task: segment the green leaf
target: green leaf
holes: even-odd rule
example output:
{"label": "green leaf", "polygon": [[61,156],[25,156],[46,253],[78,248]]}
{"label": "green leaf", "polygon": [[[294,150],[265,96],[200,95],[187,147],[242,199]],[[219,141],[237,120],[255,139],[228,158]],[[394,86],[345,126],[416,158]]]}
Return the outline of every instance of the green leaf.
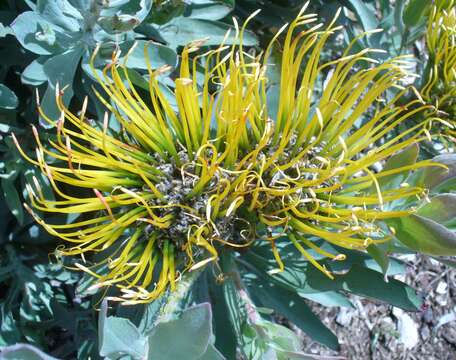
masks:
{"label": "green leaf", "polygon": [[14,180],[14,176],[13,178],[3,179],[1,180],[1,184],[3,192],[4,197],[9,208],[12,213],[17,219],[20,224],[23,224],[24,219],[24,215],[22,203],[18,193],[15,186]]}
{"label": "green leaf", "polygon": [[395,229],[395,237],[404,244],[414,250],[430,255],[447,256],[456,255],[456,232],[452,231],[444,226],[431,219],[416,214],[412,214],[408,216],[396,219],[389,219],[386,223]]}
{"label": "green leaf", "polygon": [[383,250],[379,247],[374,244],[372,244],[368,246],[367,251],[378,264],[381,268],[384,275],[388,274],[389,264],[389,258]]}
{"label": "green leaf", "polygon": [[14,109],[18,106],[18,99],[14,92],[9,89],[8,87],[3,84],[0,84],[0,108],[9,110]]}
{"label": "green leaf", "polygon": [[159,323],[152,332],[149,337],[149,354],[147,358],[157,360],[182,359],[194,360],[198,359],[205,354],[210,343],[212,332],[212,317],[211,308],[209,303],[204,303],[189,308],[185,310],[179,319],[166,322]]}
{"label": "green leaf", "polygon": [[154,325],[158,318],[160,310],[166,303],[168,296],[164,295],[156,300],[146,305],[145,305],[142,317],[138,327],[141,333],[148,333],[153,330]]}
{"label": "green leaf", "polygon": [[311,310],[304,300],[297,294],[267,281],[260,277],[251,282],[249,285],[252,289],[252,293],[256,295],[263,305],[272,308],[280,314],[286,317],[314,340],[323,344],[334,350],[339,349],[339,344],[337,338],[320,320]]}
{"label": "green leaf", "polygon": [[[342,290],[342,285],[343,277],[339,276],[334,280],[330,279],[308,262],[302,259],[302,256],[296,252],[293,246],[280,249],[281,256],[286,266],[283,272],[275,274],[271,279],[282,286],[292,291],[297,291],[300,295]],[[351,251],[344,249],[340,249],[341,253],[346,254],[347,260],[334,262],[334,261],[324,263],[331,271],[338,272],[345,272],[356,264],[362,267],[377,271],[381,271],[380,267],[369,255],[359,252]],[[256,246],[253,250],[245,254],[246,260],[243,264],[249,264],[248,271],[259,269],[264,273],[276,265],[275,260],[266,253],[263,257],[258,254],[260,249]],[[394,275],[403,272],[403,264],[391,258],[388,275]],[[330,250],[325,248],[331,252],[338,253],[334,249]],[[293,256],[298,256],[294,260]]]}
{"label": "green leaf", "polygon": [[375,29],[378,27],[378,23],[377,19],[375,15],[375,8],[371,8],[369,4],[367,4],[361,0],[348,0],[358,19],[361,23],[365,31]]}
{"label": "green leaf", "polygon": [[410,177],[409,182],[410,184],[430,189],[432,193],[443,192],[449,192],[456,189],[456,154],[442,154],[433,158],[432,161],[438,163],[445,165],[448,168],[439,167],[435,166],[423,168],[416,172]]}
{"label": "green leaf", "polygon": [[36,9],[36,5],[34,1],[35,0],[24,0],[24,1],[31,10],[35,10]]}
{"label": "green leaf", "polygon": [[[302,347],[301,342],[297,335],[291,330],[282,325],[281,325],[267,321],[263,321],[256,325],[257,329],[259,326],[266,334],[266,340],[264,340],[263,351],[262,357],[260,357],[261,360],[266,359],[289,360],[344,360],[346,357],[330,356],[329,357],[303,353],[301,350]],[[267,356],[271,353],[271,357]]]}
{"label": "green leaf", "polygon": [[[108,11],[113,10],[117,13],[133,15],[137,18],[140,23],[146,18],[150,11],[152,7],[153,0],[129,0],[121,2],[120,1],[121,5],[108,5],[109,10],[104,10],[102,14],[104,14]],[[113,4],[116,2],[112,2]]]}
{"label": "green leaf", "polygon": [[210,344],[209,344],[206,351],[202,356],[197,359],[200,360],[224,360],[225,358],[215,347],[214,345]]}
{"label": "green leaf", "polygon": [[4,26],[1,22],[0,24],[0,38],[2,38],[8,35],[14,35],[14,33],[10,27],[8,26]]}
{"label": "green leaf", "polygon": [[[146,20],[149,23],[157,24],[161,25],[169,22],[172,18],[183,15],[186,9],[188,9],[189,5],[182,1],[175,1],[171,2],[167,1],[165,2],[154,2],[153,7],[148,16]],[[191,2],[193,5],[194,1]]]}
{"label": "green leaf", "polygon": [[122,355],[130,355],[135,359],[143,359],[147,352],[147,339],[141,335],[139,331],[128,319],[115,317],[108,317],[106,320],[104,333],[106,333],[101,344],[100,355],[112,358],[119,357]]}
{"label": "green leaf", "polygon": [[46,56],[40,56],[27,66],[24,70],[21,75],[21,81],[25,84],[36,86],[40,85],[47,81],[48,78],[44,70],[44,63],[50,58]]}
{"label": "green leaf", "polygon": [[98,20],[98,25],[104,30],[109,33],[117,33],[126,32],[131,30],[138,26],[140,22],[136,17],[129,15],[119,14],[121,15],[117,15],[110,17],[100,17]]}
{"label": "green leaf", "polygon": [[388,13],[390,13],[392,4],[391,3],[389,0],[380,0],[379,3],[379,7],[383,16],[387,16]]}
{"label": "green leaf", "polygon": [[[244,346],[245,338],[244,328],[246,324],[248,316],[244,300],[243,302],[240,297],[238,289],[238,284],[234,283],[240,279],[236,279],[235,275],[226,278],[223,282],[223,294],[225,301],[227,315],[229,318],[228,326],[230,326],[232,331],[234,334],[237,342]],[[221,256],[221,267],[223,272],[229,274],[231,273],[238,274],[238,270],[234,258],[231,253],[226,253]]]}
{"label": "green leaf", "polygon": [[[151,63],[151,67],[155,69],[165,65],[168,65],[174,68],[177,64],[178,57],[175,51],[164,45],[143,40],[138,40],[134,49],[128,56],[126,66],[130,68],[146,70],[147,68],[146,59],[144,53],[146,48]],[[121,48],[125,47],[128,50],[134,44],[130,42],[122,44]],[[121,61],[126,58],[124,56]]]}
{"label": "green leaf", "polygon": [[57,36],[56,31],[59,31],[54,25],[44,19],[35,12],[29,11],[21,14],[14,20],[11,26],[17,39],[24,48],[36,54],[43,55],[50,55],[57,52],[61,49],[59,42],[56,40]]}
{"label": "green leaf", "polygon": [[445,226],[450,227],[456,226],[456,194],[447,193],[443,194],[439,194],[431,198],[430,202],[426,203],[417,210],[416,214],[429,219],[433,220],[438,223]]}
{"label": "green leaf", "polygon": [[269,344],[274,348],[280,352],[283,351],[291,351],[293,352],[301,350],[301,344],[299,339],[295,333],[291,330],[282,325],[274,323],[268,321],[264,321],[259,323],[267,332],[270,340]]}
{"label": "green leaf", "polygon": [[326,291],[315,293],[304,293],[298,291],[298,294],[302,297],[328,307],[334,306],[347,307],[353,307],[352,303],[348,299],[348,298],[341,294],[337,292],[333,291]]}
{"label": "green leaf", "polygon": [[224,4],[215,2],[211,2],[196,4],[193,1],[190,7],[191,14],[190,12],[190,17],[195,19],[216,20],[221,19],[225,17],[232,11],[232,7],[228,6]]}
{"label": "green leaf", "polygon": [[[60,90],[64,89],[63,102],[67,107],[73,95],[73,79],[84,50],[82,46],[70,50],[62,54],[56,55],[45,62],[43,67],[49,83],[41,104],[44,112],[51,120],[57,120],[60,116],[60,111],[57,106],[55,97],[56,85],[59,84]],[[49,127],[50,125],[42,119],[41,124],[45,127]]]}
{"label": "green leaf", "polygon": [[403,21],[405,25],[409,27],[416,26],[423,18],[424,13],[431,4],[430,0],[410,0],[404,10],[403,15]]}
{"label": "green leaf", "polygon": [[419,153],[419,148],[418,144],[412,144],[401,151],[393,155],[386,161],[383,171],[386,171],[413,164],[415,163],[418,157]]}
{"label": "green leaf", "polygon": [[101,356],[117,359],[125,355],[129,355],[136,359],[144,359],[147,353],[147,340],[132,323],[128,319],[111,316],[107,318],[107,303],[105,299],[102,305],[99,317],[99,351]]}
{"label": "green leaf", "polygon": [[[379,272],[383,272],[382,268],[377,261],[373,259],[371,255],[357,251],[352,251],[344,249],[340,249],[339,252],[346,254],[347,259],[343,261],[334,262],[332,261],[327,263],[331,271],[338,272],[348,270],[355,264]],[[404,263],[398,260],[393,258],[389,258],[389,264],[387,274],[388,276],[392,276],[405,273],[405,267]],[[388,251],[387,249],[382,251]]]}
{"label": "green leaf", "polygon": [[[386,161],[385,165],[381,171],[386,171],[390,170],[395,169],[416,163],[419,153],[419,146],[416,144],[412,144],[406,148],[402,151],[393,155]],[[390,189],[397,188],[405,179],[408,175],[410,171],[406,171],[401,173],[387,176],[378,179],[381,189]]]}
{"label": "green leaf", "polygon": [[[395,24],[398,30],[399,34],[403,34],[404,30],[403,13],[404,12],[405,0],[397,0],[394,7],[394,16]],[[400,44],[395,44],[398,45]]]}
{"label": "green leaf", "polygon": [[[408,310],[416,310],[419,303],[420,302],[413,289],[395,279],[391,279],[386,283],[379,267],[377,264],[378,271],[368,268],[363,261],[358,261],[370,256],[360,253],[360,258],[356,259],[351,263],[347,261],[352,255],[348,256],[347,260],[338,262],[326,262],[325,265],[331,268],[333,264],[348,264],[344,271],[348,268],[350,270],[345,274],[334,274],[335,279],[330,279],[312,265],[305,261],[298,264],[287,263],[286,257],[282,257],[286,266],[283,272],[275,274],[269,278],[283,288],[302,293],[316,293],[324,291],[337,291],[344,290],[358,295],[371,297],[382,301],[389,302],[393,305]],[[265,262],[261,257],[250,254],[247,261],[249,265],[248,269],[258,272],[260,276],[264,277],[268,268],[268,262]],[[363,282],[363,276],[366,280]],[[375,289],[379,289],[378,293]]]}
{"label": "green leaf", "polygon": [[76,48],[75,48],[58,55],[52,57],[45,62],[43,66],[44,73],[45,73],[50,83],[55,86],[58,82],[61,90],[64,87],[72,84],[75,72],[84,51],[83,47],[81,46]]}
{"label": "green leaf", "polygon": [[353,293],[359,295],[380,300],[397,307],[410,311],[415,311],[419,309],[421,305],[421,301],[418,297],[414,289],[399,281],[391,278],[387,283],[380,273],[354,264],[353,266],[347,274],[335,277],[343,281],[342,289]]}
{"label": "green leaf", "polygon": [[[22,335],[20,331],[20,324],[16,321],[12,312],[5,303],[0,304],[0,316],[1,320],[0,325],[0,348],[5,347],[10,344],[15,344],[20,342],[22,338]],[[0,281],[4,281],[13,271],[13,266],[9,265],[10,266],[4,266],[0,268]]]}
{"label": "green leaf", "polygon": [[[201,19],[195,19],[184,17],[176,17],[166,24],[158,28],[161,37],[174,48],[178,46],[183,46],[197,39],[209,38],[204,45],[216,45],[220,44],[228,30],[232,28],[231,35],[227,40],[226,44],[233,43],[233,39],[234,29],[230,26],[224,23],[217,21],[212,21]],[[245,46],[253,46],[258,44],[256,38],[251,32],[245,32],[243,41]]]}
{"label": "green leaf", "polygon": [[105,337],[105,325],[107,317],[107,315],[108,303],[106,299],[104,299],[101,304],[98,320],[98,337],[99,347],[101,348],[103,342]]}
{"label": "green leaf", "polygon": [[191,3],[193,5],[201,5],[218,4],[223,4],[230,7],[234,7],[234,0],[190,0],[189,3]]}
{"label": "green leaf", "polygon": [[101,12],[101,16],[97,21],[101,28],[109,33],[117,33],[129,31],[133,29],[141,23],[146,18],[150,11],[152,6],[152,0],[132,0],[128,1],[121,1],[118,6],[115,2],[107,3]]}
{"label": "green leaf", "polygon": [[80,13],[66,0],[37,0],[37,6],[36,11],[40,14],[42,18],[70,32],[78,32],[80,29],[80,24],[83,19]]}
{"label": "green leaf", "polygon": [[0,350],[0,358],[3,360],[58,360],[53,357],[46,354],[37,348],[31,345],[27,344],[16,344],[11,346],[5,347]]}
{"label": "green leaf", "polygon": [[231,320],[231,313],[235,311],[239,311],[239,308],[237,308],[232,304],[232,308],[228,307],[228,304],[226,300],[225,292],[228,291],[227,286],[232,281],[228,280],[223,283],[223,285],[217,284],[214,277],[210,275],[211,286],[213,319],[214,319],[215,346],[229,359],[234,359],[236,356],[236,352],[237,342],[236,337]]}

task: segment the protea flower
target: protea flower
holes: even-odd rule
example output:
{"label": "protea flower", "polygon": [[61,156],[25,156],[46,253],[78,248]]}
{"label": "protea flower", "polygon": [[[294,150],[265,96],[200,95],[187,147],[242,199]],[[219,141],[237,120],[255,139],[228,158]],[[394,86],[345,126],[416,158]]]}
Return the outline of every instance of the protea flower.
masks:
{"label": "protea flower", "polygon": [[441,116],[445,119],[449,120],[448,127],[451,134],[456,134],[456,37],[456,5],[454,0],[442,1],[433,7],[428,22],[428,26],[426,34],[426,41],[429,54],[429,58],[425,80],[425,84],[422,89],[423,98],[427,101],[435,104],[436,108],[441,111]]}
{"label": "protea flower", "polygon": [[[309,254],[310,249],[335,260],[343,260],[346,255],[330,253],[318,247],[310,238],[318,237],[342,248],[363,250],[371,244],[388,241],[392,235],[376,221],[408,215],[412,209],[390,210],[389,203],[425,194],[425,189],[402,184],[394,188],[382,188],[382,178],[431,164],[424,161],[378,173],[378,163],[428,136],[424,125],[415,125],[397,135],[391,135],[397,127],[430,107],[417,98],[406,105],[396,106],[397,100],[413,89],[400,86],[410,66],[407,56],[379,63],[368,56],[378,50],[368,49],[353,54],[353,41],[338,59],[323,64],[319,57],[330,36],[340,30],[333,20],[323,31],[314,14],[304,14],[305,6],[288,28],[282,45],[280,63],[280,90],[275,107],[268,100],[268,67],[273,66],[269,55],[280,34],[275,36],[268,48],[260,54],[248,53],[242,44],[245,25],[237,31],[238,44],[198,53],[203,41],[196,41],[185,47],[174,85],[176,108],[168,101],[157,82],[157,77],[171,68],[148,69],[149,99],[141,98],[130,80],[128,72],[116,53],[98,80],[106,93],[98,97],[108,110],[100,125],[87,120],[85,103],[79,115],[73,114],[62,103],[62,92],[56,93],[61,119],[46,119],[57,128],[55,140],[49,140],[49,149],[40,142],[38,131],[34,129],[37,145],[36,160],[29,157],[19,148],[23,156],[43,170],[59,199],[52,201],[45,198],[37,183],[28,187],[33,208],[43,212],[81,215],[72,224],[48,224],[31,210],[36,220],[51,234],[63,240],[58,255],[85,257],[94,252],[105,254],[104,264],[76,265],[97,278],[97,287],[117,285],[123,293],[118,299],[130,303],[149,302],[160,296],[167,288],[174,289],[181,273],[217,263],[221,252],[247,247],[254,242],[268,242],[272,248],[280,272],[285,266],[275,245],[275,240],[285,234],[305,258],[331,278],[332,274]],[[90,189],[88,196],[77,196],[63,191],[61,184]],[[109,113],[114,114],[123,129],[118,135],[108,129]],[[204,78],[200,87],[197,67],[202,65]],[[385,90],[395,90],[395,96],[386,99]]]}

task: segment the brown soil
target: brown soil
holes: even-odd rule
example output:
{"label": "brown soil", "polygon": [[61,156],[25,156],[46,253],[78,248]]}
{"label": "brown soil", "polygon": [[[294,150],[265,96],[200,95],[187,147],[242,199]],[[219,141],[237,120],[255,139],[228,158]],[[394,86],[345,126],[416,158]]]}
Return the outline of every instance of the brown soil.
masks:
{"label": "brown soil", "polygon": [[402,332],[402,336],[408,336],[414,332],[413,328],[417,328],[418,334],[416,345],[407,348],[401,340],[401,327],[399,326],[400,310],[371,300],[362,299],[355,296],[350,297],[356,309],[342,310],[338,308],[330,308],[311,303],[313,309],[329,328],[333,330],[338,337],[342,348],[339,353],[332,351],[314,342],[303,334],[304,352],[322,355],[344,355],[347,359],[360,360],[400,360],[456,360],[456,269],[445,266],[432,259],[419,256],[407,256],[403,259],[408,265],[406,274],[401,279],[419,291],[425,300],[421,311],[414,313],[407,313],[413,321]]}

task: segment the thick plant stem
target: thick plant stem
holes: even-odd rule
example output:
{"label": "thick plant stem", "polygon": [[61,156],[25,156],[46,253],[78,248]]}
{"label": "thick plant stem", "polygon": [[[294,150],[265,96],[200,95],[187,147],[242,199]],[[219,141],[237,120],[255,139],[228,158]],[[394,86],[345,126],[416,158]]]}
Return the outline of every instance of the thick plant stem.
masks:
{"label": "thick plant stem", "polygon": [[191,272],[187,272],[177,284],[175,290],[169,295],[168,300],[164,305],[160,311],[160,313],[155,322],[155,325],[162,322],[166,322],[171,320],[176,312],[180,307],[181,302],[187,295],[190,289],[200,274],[201,274],[202,270],[196,270]]}
{"label": "thick plant stem", "polygon": [[[252,326],[256,328],[260,336],[266,336],[263,329],[257,325],[262,322],[262,318],[257,310],[255,305],[251,299],[242,280],[238,269],[232,256],[222,256],[222,269],[226,277],[224,286],[231,287],[236,291],[230,293],[237,298],[238,306],[242,306],[245,310],[246,315],[249,322]],[[237,337],[242,338],[241,330],[239,327]],[[226,302],[231,302],[228,298]]]}

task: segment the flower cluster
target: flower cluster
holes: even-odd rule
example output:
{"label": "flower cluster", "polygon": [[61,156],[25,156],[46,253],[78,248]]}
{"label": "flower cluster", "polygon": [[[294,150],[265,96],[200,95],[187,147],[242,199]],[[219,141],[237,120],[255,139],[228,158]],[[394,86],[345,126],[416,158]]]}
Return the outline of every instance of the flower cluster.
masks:
{"label": "flower cluster", "polygon": [[[118,286],[122,293],[118,300],[134,303],[153,301],[168,288],[174,289],[180,274],[217,262],[220,252],[246,247],[257,241],[270,243],[280,272],[285,266],[275,245],[277,238],[285,235],[303,256],[331,278],[331,273],[311,256],[309,249],[335,260],[343,260],[346,255],[329,253],[315,244],[313,238],[323,239],[341,248],[363,250],[371,244],[387,241],[391,236],[377,221],[408,215],[411,209],[391,210],[389,203],[425,194],[425,189],[404,184],[385,186],[384,180],[392,175],[430,165],[429,161],[378,172],[378,164],[398,152],[426,138],[428,134],[422,123],[399,133],[395,130],[411,118],[430,109],[419,97],[405,105],[396,105],[399,98],[415,89],[402,87],[400,82],[408,76],[410,64],[406,56],[379,63],[368,55],[380,50],[370,49],[354,52],[355,39],[340,57],[330,62],[322,62],[320,56],[327,40],[341,29],[333,20],[324,30],[314,14],[304,14],[305,7],[292,23],[283,27],[261,55],[246,50],[242,41],[246,22],[240,29],[236,24],[238,44],[201,52],[202,41],[195,41],[184,48],[171,99],[156,79],[171,68],[147,69],[149,90],[146,98],[132,83],[129,72],[115,53],[110,64],[96,76],[105,93],[97,95],[108,111],[100,124],[87,118],[87,101],[77,115],[63,105],[61,90],[56,93],[61,116],[59,120],[44,118],[56,127],[56,136],[45,147],[34,128],[37,144],[36,157],[30,158],[14,139],[23,156],[43,170],[56,194],[57,200],[46,200],[37,182],[28,186],[32,207],[42,213],[73,214],[78,218],[70,224],[49,224],[27,206],[31,214],[51,234],[64,241],[57,251],[58,255],[84,257],[90,253],[102,253],[105,260],[92,266],[77,262],[78,267],[97,277],[97,287]],[[277,65],[269,54],[286,28]],[[271,91],[270,71],[278,68],[280,77],[277,94]],[[112,115],[122,127],[118,133],[111,130],[109,124]]]}

